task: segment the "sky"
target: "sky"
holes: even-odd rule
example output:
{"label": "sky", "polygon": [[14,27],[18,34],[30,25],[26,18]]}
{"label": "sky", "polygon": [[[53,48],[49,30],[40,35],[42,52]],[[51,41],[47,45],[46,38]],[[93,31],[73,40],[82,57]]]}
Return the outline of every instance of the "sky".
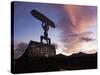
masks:
{"label": "sky", "polygon": [[83,52],[87,54],[92,54],[97,52],[97,7],[95,6],[89,6],[77,5],[73,5],[53,4],[39,3],[21,2],[15,2],[14,5],[14,49],[16,50],[20,43],[28,44],[30,40],[31,40],[35,41],[40,42],[40,36],[43,35],[43,31],[44,32],[41,25],[42,23],[42,22],[32,16],[30,12],[34,9],[35,9],[40,12],[46,16],[55,23],[56,28],[50,28],[48,32],[49,36],[50,39],[51,37],[51,43],[56,45],[56,54],[57,54],[61,53],[67,56],[69,56],[76,53]]}

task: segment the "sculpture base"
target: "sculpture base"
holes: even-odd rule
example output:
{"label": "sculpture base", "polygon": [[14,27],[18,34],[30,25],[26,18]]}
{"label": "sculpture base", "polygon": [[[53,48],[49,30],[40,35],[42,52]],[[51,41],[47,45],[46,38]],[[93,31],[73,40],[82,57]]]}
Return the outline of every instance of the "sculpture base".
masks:
{"label": "sculpture base", "polygon": [[30,41],[30,42],[26,50],[27,56],[30,57],[51,57],[56,55],[55,47],[53,45],[45,44],[33,41]]}

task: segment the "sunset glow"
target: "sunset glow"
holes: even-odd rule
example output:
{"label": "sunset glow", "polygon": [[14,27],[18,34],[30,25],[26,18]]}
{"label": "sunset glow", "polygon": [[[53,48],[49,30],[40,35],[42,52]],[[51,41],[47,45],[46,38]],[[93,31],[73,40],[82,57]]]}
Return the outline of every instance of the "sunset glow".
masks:
{"label": "sunset glow", "polygon": [[[67,56],[69,56],[76,53],[83,52],[87,54],[92,54],[97,52],[97,7],[93,6],[89,6],[71,5],[66,5],[48,4],[41,4],[37,3],[37,4],[26,3],[22,2],[24,3],[19,2],[21,3],[16,2],[14,8],[15,8],[14,11],[14,45],[16,45],[22,42],[28,44],[30,40],[31,40],[35,41],[40,42],[40,36],[43,35],[43,30],[41,26],[42,22],[34,18],[30,13],[30,12],[32,9],[36,9],[49,18],[55,23],[56,28],[54,29],[50,28],[49,32],[49,36],[51,39],[52,44],[53,44],[57,45],[56,50],[56,54],[60,54],[61,53]],[[19,47],[17,46],[16,46],[14,47]]]}

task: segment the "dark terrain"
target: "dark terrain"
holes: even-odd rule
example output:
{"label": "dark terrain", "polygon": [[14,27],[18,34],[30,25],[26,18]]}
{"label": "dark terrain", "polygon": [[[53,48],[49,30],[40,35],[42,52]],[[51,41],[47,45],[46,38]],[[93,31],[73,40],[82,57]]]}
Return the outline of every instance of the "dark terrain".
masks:
{"label": "dark terrain", "polygon": [[96,69],[97,67],[97,53],[93,54],[86,54],[79,52],[81,53],[70,55],[72,56],[65,56],[61,54],[51,57],[45,58],[47,57],[30,57],[32,58],[25,56],[25,54],[23,54],[23,56],[18,59],[15,59],[14,61],[14,65],[13,63],[14,67],[14,73],[22,73],[37,72],[42,72],[59,71],[64,70],[62,71],[67,70],[74,70],[89,69]]}

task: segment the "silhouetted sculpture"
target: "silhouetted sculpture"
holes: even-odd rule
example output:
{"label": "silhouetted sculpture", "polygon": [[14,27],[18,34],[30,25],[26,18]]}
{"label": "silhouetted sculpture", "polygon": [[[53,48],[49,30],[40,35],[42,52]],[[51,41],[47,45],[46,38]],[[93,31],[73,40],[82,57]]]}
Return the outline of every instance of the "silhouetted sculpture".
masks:
{"label": "silhouetted sculpture", "polygon": [[48,38],[48,34],[49,26],[52,26],[50,27],[55,28],[55,26],[53,22],[45,16],[36,10],[32,10],[31,13],[33,16],[41,21],[42,21],[42,27],[44,30],[44,36],[41,36],[41,40],[40,38],[42,44],[44,39],[47,43],[47,44],[51,44],[51,40],[52,39]]}
{"label": "silhouetted sculpture", "polygon": [[[44,31],[44,35],[41,35],[40,39],[41,43],[39,42],[34,41],[30,40],[29,44],[24,54],[24,57],[34,58],[35,57],[51,57],[56,55],[56,53],[55,46],[53,45],[51,45],[51,40],[48,36],[49,25],[50,26],[54,28],[55,28],[55,26],[53,22],[46,17],[36,10],[32,10],[31,13],[34,17],[43,22],[41,23],[43,24],[41,24]],[[46,43],[43,42],[46,41]]]}

